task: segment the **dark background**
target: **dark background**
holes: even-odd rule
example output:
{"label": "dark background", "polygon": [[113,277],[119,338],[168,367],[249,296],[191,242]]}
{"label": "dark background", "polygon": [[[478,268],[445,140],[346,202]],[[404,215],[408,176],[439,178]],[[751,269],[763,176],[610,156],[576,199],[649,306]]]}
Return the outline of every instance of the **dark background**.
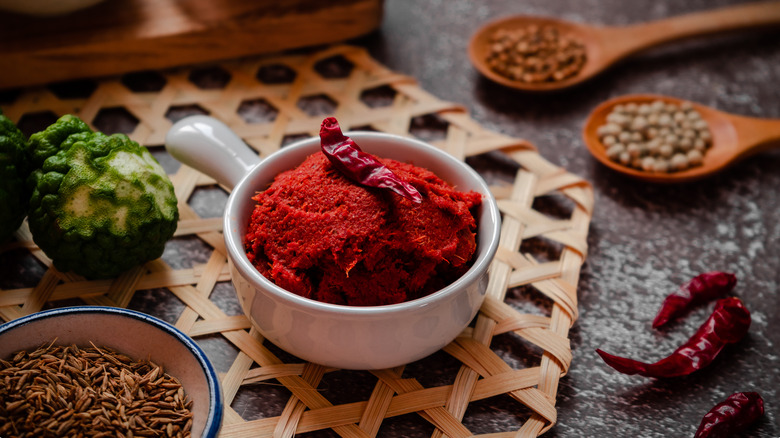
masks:
{"label": "dark background", "polygon": [[[558,398],[559,422],[546,437],[592,437],[606,435],[648,437],[692,436],[703,415],[714,405],[736,391],[758,391],[765,400],[766,416],[743,436],[779,437],[780,331],[780,272],[780,225],[780,153],[773,151],[749,159],[705,181],[683,185],[661,186],[638,182],[619,176],[590,157],[580,135],[588,113],[603,100],[624,94],[655,93],[687,99],[738,115],[780,119],[780,30],[736,34],[674,43],[637,55],[578,88],[551,94],[528,94],[496,85],[481,77],[468,60],[467,47],[471,35],[487,21],[515,14],[551,16],[585,23],[620,26],[745,2],[716,0],[653,1],[543,0],[471,2],[466,0],[388,1],[381,31],[357,41],[391,69],[415,77],[423,88],[442,99],[464,104],[479,123],[490,129],[533,142],[543,157],[592,182],[595,190],[595,210],[589,233],[589,251],[579,285],[580,317],[570,333],[574,357],[569,374],[562,379]],[[663,331],[652,330],[650,324],[662,299],[696,274],[713,270],[733,271],[739,279],[734,294],[742,298],[754,319],[748,336],[737,345],[727,348],[711,367],[688,377],[660,381],[618,374],[604,364],[594,352],[596,348],[646,361],[657,361],[690,337],[711,312],[713,305],[703,306]]]}

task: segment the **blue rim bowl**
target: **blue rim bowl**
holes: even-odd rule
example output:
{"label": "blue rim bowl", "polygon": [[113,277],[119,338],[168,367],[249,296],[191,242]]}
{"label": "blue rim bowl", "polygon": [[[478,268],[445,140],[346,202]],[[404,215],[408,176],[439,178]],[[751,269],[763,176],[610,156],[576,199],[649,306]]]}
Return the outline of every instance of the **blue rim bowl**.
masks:
{"label": "blue rim bowl", "polygon": [[0,325],[0,358],[7,358],[17,351],[34,349],[55,340],[58,345],[70,345],[89,346],[91,341],[97,346],[110,348],[135,359],[148,359],[164,368],[166,373],[179,379],[187,395],[193,402],[193,417],[192,436],[212,438],[217,436],[221,426],[223,410],[223,400],[216,371],[201,348],[188,336],[172,325],[155,317],[130,309],[96,306],[77,306],[43,311],[22,317]]}

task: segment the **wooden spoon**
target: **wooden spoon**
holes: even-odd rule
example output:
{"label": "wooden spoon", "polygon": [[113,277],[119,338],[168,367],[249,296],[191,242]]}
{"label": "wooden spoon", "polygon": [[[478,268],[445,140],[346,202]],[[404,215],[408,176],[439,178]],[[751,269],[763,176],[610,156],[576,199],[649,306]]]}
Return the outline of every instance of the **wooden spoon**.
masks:
{"label": "wooden spoon", "polygon": [[[591,78],[620,60],[643,50],[665,43],[681,39],[741,29],[763,27],[780,23],[780,2],[761,2],[730,7],[678,16],[650,22],[621,27],[599,27],[550,18],[531,16],[513,16],[489,23],[476,32],[470,41],[469,54],[472,63],[486,77],[502,85],[528,91],[546,91],[557,90],[573,86]],[[556,27],[561,35],[568,35],[580,41],[585,47],[587,60],[578,74],[560,81],[531,83],[510,79],[495,72],[487,66],[486,61],[489,53],[491,36],[498,28],[509,29],[525,27],[531,25],[543,26],[548,25]]]}
{"label": "wooden spoon", "polygon": [[606,154],[606,148],[600,141],[597,132],[598,127],[605,124],[607,116],[616,105],[632,102],[639,103],[649,103],[658,100],[679,105],[685,100],[667,96],[647,94],[620,96],[602,103],[592,111],[585,123],[583,131],[584,142],[591,154],[603,164],[619,172],[638,179],[651,182],[664,183],[686,182],[706,177],[725,168],[731,164],[750,155],[780,146],[780,119],[765,119],[739,116],[719,111],[712,108],[691,102],[694,108],[708,124],[712,135],[712,144],[704,154],[702,164],[682,171],[666,173],[644,171],[622,165],[609,159]]}

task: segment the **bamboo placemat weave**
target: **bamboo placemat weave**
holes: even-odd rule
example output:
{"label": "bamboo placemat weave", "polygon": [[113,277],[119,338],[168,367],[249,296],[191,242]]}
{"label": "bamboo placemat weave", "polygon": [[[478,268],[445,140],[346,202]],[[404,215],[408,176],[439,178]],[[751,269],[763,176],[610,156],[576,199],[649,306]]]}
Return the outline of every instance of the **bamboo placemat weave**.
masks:
{"label": "bamboo placemat weave", "polygon": [[[376,436],[389,418],[415,413],[434,426],[433,436],[465,437],[475,435],[464,425],[469,403],[506,395],[524,417],[516,430],[497,430],[482,436],[496,437],[535,437],[556,424],[556,398],[560,379],[567,371],[572,359],[568,333],[577,316],[577,283],[587,251],[586,240],[593,207],[593,191],[587,182],[544,159],[529,142],[485,130],[460,106],[439,100],[422,90],[413,79],[396,73],[377,63],[362,48],[339,46],[311,53],[294,53],[217,64],[230,78],[222,87],[198,87],[192,83],[193,68],[161,72],[165,84],[153,91],[132,91],[118,78],[95,81],[97,85],[87,98],[62,96],[46,88],[24,90],[2,109],[16,123],[24,114],[73,113],[95,126],[101,110],[123,108],[139,121],[129,136],[145,146],[161,146],[171,125],[170,108],[192,107],[223,120],[263,157],[279,148],[288,138],[316,135],[323,115],[309,115],[298,102],[314,95],[329,102],[344,129],[368,128],[403,135],[412,135],[416,119],[435,116],[444,127],[444,135],[431,143],[462,159],[498,150],[517,164],[513,182],[493,185],[503,217],[500,247],[491,269],[486,301],[474,323],[443,350],[460,362],[450,384],[425,387],[406,367],[366,372],[373,387],[365,400],[334,404],[318,386],[326,373],[338,371],[295,360],[282,360],[242,316],[230,316],[208,299],[217,284],[229,281],[220,218],[201,218],[187,202],[198,187],[213,186],[215,181],[183,165],[172,177],[179,201],[181,218],[176,236],[196,236],[211,249],[206,263],[178,270],[158,258],[113,280],[87,281],[74,274],[58,272],[33,242],[25,225],[16,233],[16,241],[0,246],[0,252],[27,249],[44,267],[43,274],[33,287],[0,290],[0,317],[7,321],[39,310],[58,301],[78,298],[89,304],[127,307],[136,291],[159,289],[176,296],[185,306],[175,325],[194,338],[220,335],[241,351],[220,380],[226,401],[222,437],[287,436],[321,430],[347,437]],[[248,421],[230,406],[242,386],[261,382],[286,387],[289,398],[281,413]],[[492,340],[498,336],[514,336],[536,355],[512,361],[490,349]],[[246,101],[262,102],[277,111],[271,120],[255,123],[236,111]],[[349,66],[346,75],[331,75],[320,67],[333,58]],[[366,105],[366,95],[378,90],[390,91],[390,97],[383,105]],[[547,198],[568,207],[554,216],[539,209]],[[531,290],[534,298],[517,306],[517,290]]]}

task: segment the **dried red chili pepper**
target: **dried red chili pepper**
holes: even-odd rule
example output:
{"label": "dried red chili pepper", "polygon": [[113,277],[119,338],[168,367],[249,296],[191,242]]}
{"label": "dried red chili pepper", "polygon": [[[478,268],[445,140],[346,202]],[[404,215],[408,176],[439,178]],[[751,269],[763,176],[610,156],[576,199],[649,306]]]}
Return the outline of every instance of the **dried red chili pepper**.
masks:
{"label": "dried red chili pepper", "polygon": [[750,313],[744,306],[741,300],[735,297],[729,297],[718,300],[714,311],[691,338],[667,357],[654,363],[646,363],[627,358],[615,356],[598,349],[596,351],[607,364],[621,373],[632,375],[637,374],[647,377],[673,377],[687,375],[710,364],[724,347],[725,345],[739,341],[747,332],[751,322]]}
{"label": "dried red chili pepper", "polygon": [[737,281],[734,274],[716,271],[701,274],[695,277],[687,283],[681,286],[678,290],[667,296],[652,324],[653,328],[658,328],[670,321],[678,317],[694,306],[723,296],[733,289]]}
{"label": "dried red chili pepper", "polygon": [[343,135],[337,120],[333,116],[323,119],[320,130],[321,146],[322,151],[329,160],[342,174],[360,184],[372,187],[386,188],[416,203],[422,202],[422,197],[415,187],[402,180],[374,156],[365,152],[351,139]]}
{"label": "dried red chili pepper", "polygon": [[725,438],[741,431],[759,418],[764,414],[764,409],[763,400],[759,394],[755,392],[740,392],[731,395],[725,400],[715,405],[703,418],[700,425],[697,430],[694,438]]}

